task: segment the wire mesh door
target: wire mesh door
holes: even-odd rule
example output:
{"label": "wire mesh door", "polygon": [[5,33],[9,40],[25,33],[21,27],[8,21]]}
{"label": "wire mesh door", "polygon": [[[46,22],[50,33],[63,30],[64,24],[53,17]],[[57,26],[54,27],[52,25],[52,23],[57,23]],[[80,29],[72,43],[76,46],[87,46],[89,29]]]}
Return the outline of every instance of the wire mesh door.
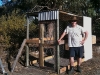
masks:
{"label": "wire mesh door", "polygon": [[49,57],[48,58],[47,60],[46,58],[44,63],[47,67],[48,66],[52,68],[54,67],[54,61],[55,57],[54,59],[55,53],[55,41],[56,43],[55,36],[55,32],[56,28],[55,30],[56,25],[55,21],[50,21],[52,22],[48,22],[44,24],[44,45],[45,43],[44,47],[44,51],[45,57]]}
{"label": "wire mesh door", "polygon": [[[44,67],[49,67],[53,69],[54,71],[54,67],[55,63],[54,65],[55,56],[54,58],[55,54],[55,49],[56,51],[55,46],[56,48],[55,41],[56,43],[55,37],[56,33],[55,35],[56,30],[55,32],[56,28],[55,30],[56,24],[56,22],[54,21],[48,21],[50,22],[46,22],[42,24],[39,25],[42,25],[43,33],[42,35],[44,36],[41,38],[37,37],[36,39],[36,37],[32,39],[36,40],[40,40],[40,44],[37,43],[29,44],[30,52],[30,58],[31,64],[30,62],[31,66],[33,64],[38,67],[40,67],[41,65],[41,64],[38,64],[42,62],[42,63],[42,67],[46,66]],[[41,47],[42,49],[43,47],[43,53],[42,54],[43,54],[41,58]],[[39,35],[41,35],[42,32],[40,31]],[[42,38],[43,42],[43,44],[41,41]],[[42,29],[40,28],[39,28],[40,30]],[[40,46],[42,45],[42,47]]]}

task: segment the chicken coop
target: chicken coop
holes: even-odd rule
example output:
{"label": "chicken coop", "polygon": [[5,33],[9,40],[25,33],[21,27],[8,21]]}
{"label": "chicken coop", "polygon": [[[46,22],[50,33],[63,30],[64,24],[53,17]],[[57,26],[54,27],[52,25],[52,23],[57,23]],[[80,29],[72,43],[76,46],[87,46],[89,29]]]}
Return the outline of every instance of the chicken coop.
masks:
{"label": "chicken coop", "polygon": [[[52,10],[49,8],[45,6],[35,6],[31,11],[26,13],[27,17],[27,36],[24,40],[20,48],[17,56],[15,61],[14,62],[12,70],[13,72],[15,65],[16,67],[16,62],[17,62],[20,55],[21,55],[21,51],[23,50],[24,46],[26,46],[26,66],[33,65],[43,68],[44,67],[49,67],[53,69],[53,70],[59,74],[60,73],[64,72],[70,67],[69,62],[69,48],[67,44],[67,35],[64,37],[60,44],[59,45],[57,41],[61,35],[66,27],[70,22],[69,21],[71,17],[76,16],[78,19],[78,24],[82,26],[87,29],[88,33],[89,33],[88,38],[85,43],[84,46],[84,55],[82,60],[83,62],[88,60],[92,58],[92,44],[95,44],[96,38],[94,37],[93,39],[92,34],[92,29],[91,18],[89,17],[84,16],[80,16],[69,13],[59,10]],[[35,37],[31,37],[30,39],[29,24],[30,26],[30,17],[31,17],[38,20],[37,26],[38,26],[37,36],[35,33]],[[75,65],[76,67],[77,63],[75,60]]]}

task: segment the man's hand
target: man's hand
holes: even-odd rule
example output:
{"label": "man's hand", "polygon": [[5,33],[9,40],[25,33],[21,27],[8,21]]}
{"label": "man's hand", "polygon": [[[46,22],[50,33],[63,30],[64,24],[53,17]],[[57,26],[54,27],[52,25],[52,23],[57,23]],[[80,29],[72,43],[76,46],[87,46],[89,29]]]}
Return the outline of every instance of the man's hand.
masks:
{"label": "man's hand", "polygon": [[63,32],[63,33],[59,39],[58,40],[58,44],[60,44],[61,40],[66,34],[66,32]]}
{"label": "man's hand", "polygon": [[85,33],[85,37],[83,39],[80,43],[83,45],[84,44],[86,39],[87,39],[88,35],[88,31],[85,31],[87,32],[83,32]]}
{"label": "man's hand", "polygon": [[82,45],[86,42],[83,40],[79,42],[82,44],[80,45]]}
{"label": "man's hand", "polygon": [[59,45],[61,41],[61,40],[59,38],[58,43]]}

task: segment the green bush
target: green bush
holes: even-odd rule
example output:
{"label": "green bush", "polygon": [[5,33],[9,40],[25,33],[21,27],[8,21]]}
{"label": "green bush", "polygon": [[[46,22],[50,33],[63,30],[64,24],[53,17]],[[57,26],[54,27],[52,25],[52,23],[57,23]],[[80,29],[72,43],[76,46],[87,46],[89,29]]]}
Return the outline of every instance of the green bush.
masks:
{"label": "green bush", "polygon": [[[18,52],[18,50],[20,47],[22,43],[22,42],[26,37],[26,28],[25,23],[26,25],[26,19],[24,14],[21,15],[17,13],[12,12],[9,16],[9,14],[7,15],[2,15],[0,18],[0,45],[4,45],[7,47],[5,49],[9,51],[9,54],[17,55],[14,53]],[[37,34],[37,26],[33,21],[30,25],[30,29],[29,33],[30,31],[30,36],[33,37],[34,37],[35,34]]]}

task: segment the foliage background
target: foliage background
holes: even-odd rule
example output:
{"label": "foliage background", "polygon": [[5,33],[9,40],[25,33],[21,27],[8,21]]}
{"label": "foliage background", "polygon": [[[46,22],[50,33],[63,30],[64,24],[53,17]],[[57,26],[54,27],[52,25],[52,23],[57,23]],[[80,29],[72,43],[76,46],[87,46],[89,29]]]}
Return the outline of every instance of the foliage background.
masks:
{"label": "foliage background", "polygon": [[[10,54],[15,55],[16,55],[16,52],[19,48],[24,38],[26,38],[26,25],[25,27],[26,21],[26,12],[27,12],[36,6],[36,5],[47,6],[52,9],[58,9],[71,13],[84,16],[88,16],[92,18],[93,22],[92,20],[92,31],[93,33],[91,34],[98,36],[96,37],[100,37],[100,31],[99,33],[100,29],[100,0],[10,0],[12,1],[5,0],[1,0],[3,1],[3,5],[0,8],[0,48],[3,47],[2,50],[6,50],[9,51]],[[30,25],[30,37],[32,37],[37,34],[38,28],[38,24],[37,24],[33,21]]]}

